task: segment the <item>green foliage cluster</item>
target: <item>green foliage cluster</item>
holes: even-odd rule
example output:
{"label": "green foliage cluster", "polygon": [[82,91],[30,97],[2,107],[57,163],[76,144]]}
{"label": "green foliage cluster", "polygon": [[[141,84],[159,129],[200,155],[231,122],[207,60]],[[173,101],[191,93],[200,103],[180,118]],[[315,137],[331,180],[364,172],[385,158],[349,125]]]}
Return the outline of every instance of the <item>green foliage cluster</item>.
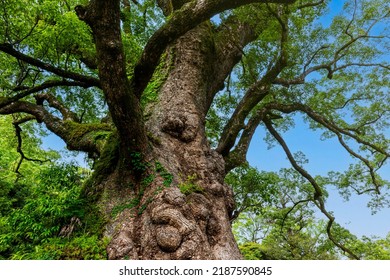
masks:
{"label": "green foliage cluster", "polygon": [[143,174],[147,169],[147,164],[144,160],[142,154],[139,152],[130,152],[131,164],[132,170],[133,170],[138,174]]}
{"label": "green foliage cluster", "polygon": [[[76,166],[67,164],[49,166],[40,171],[32,182],[24,187],[28,194],[11,209],[0,217],[1,228],[0,233],[0,254],[3,259],[98,259],[105,258],[105,245],[103,241],[99,241],[100,237],[96,232],[91,232],[93,219],[89,219],[91,214],[86,212],[88,208],[84,199],[80,196],[82,183],[85,178],[82,172]],[[67,239],[59,236],[61,228],[69,223],[74,216],[81,221]],[[16,199],[9,194],[5,199]]]}
{"label": "green foliage cluster", "polygon": [[108,240],[101,240],[95,235],[90,236],[82,236],[69,239],[59,238],[52,238],[45,244],[35,246],[33,251],[29,252],[17,251],[12,257],[12,259],[19,260],[25,259],[36,260],[103,260],[107,259],[106,254],[106,247],[108,244]]}
{"label": "green foliage cluster", "polygon": [[[234,170],[226,176],[226,181],[235,191],[237,205],[236,209],[238,217],[233,223],[234,233],[240,249],[246,259],[280,259],[284,260],[297,259],[321,259],[345,259],[344,253],[329,240],[327,232],[327,222],[318,218],[311,201],[311,188],[299,175],[294,169],[283,169],[279,172],[261,172],[254,168],[247,167]],[[390,259],[389,235],[385,238],[372,238],[366,237],[358,238],[337,223],[332,226],[332,234],[339,243],[344,244],[363,259]],[[325,177],[315,179],[320,182],[326,196],[326,187],[332,180]]]}
{"label": "green foliage cluster", "polygon": [[[3,0],[1,4],[0,15],[2,26],[0,33],[0,42],[12,44],[27,54],[53,66],[72,71],[73,73],[97,76],[97,71],[88,67],[79,61],[93,61],[96,53],[92,35],[88,26],[77,18],[73,8],[81,2],[76,0],[58,1],[29,1]],[[100,90],[89,88],[61,86],[50,90],[50,94],[54,95],[61,104],[65,105],[85,121],[97,122],[106,109]],[[16,87],[33,87],[40,83],[47,82],[60,81],[55,77],[48,77],[48,73],[44,71],[39,71],[15,59],[10,59],[1,52],[0,57],[2,62],[0,80],[1,96],[7,96],[12,95],[12,90]],[[34,100],[31,96],[27,100]]]}
{"label": "green foliage cluster", "polygon": [[239,248],[241,252],[246,260],[264,260],[268,259],[265,253],[263,252],[264,250],[263,246],[261,244],[253,242],[248,242],[239,246]]}
{"label": "green foliage cluster", "polygon": [[[0,259],[106,259],[105,248],[107,241],[101,239],[102,221],[82,195],[82,185],[89,175],[87,171],[72,164],[57,163],[58,154],[52,151],[41,150],[39,138],[33,136],[40,132],[37,128],[27,123],[22,125],[22,150],[26,156],[37,154],[43,160],[51,159],[51,161],[40,162],[24,160],[19,169],[19,174],[15,173],[15,169],[20,159],[20,155],[17,151],[17,141],[10,117],[0,116],[0,123],[0,174]],[[58,236],[63,226],[70,225],[72,218],[77,218],[80,222],[66,238]]]}

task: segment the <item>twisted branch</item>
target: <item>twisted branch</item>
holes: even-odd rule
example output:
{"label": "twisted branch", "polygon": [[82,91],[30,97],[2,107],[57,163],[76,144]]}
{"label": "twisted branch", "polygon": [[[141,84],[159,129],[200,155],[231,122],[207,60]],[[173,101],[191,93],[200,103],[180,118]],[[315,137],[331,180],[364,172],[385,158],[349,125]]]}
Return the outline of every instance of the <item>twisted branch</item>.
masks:
{"label": "twisted branch", "polygon": [[317,183],[315,179],[304,169],[297,163],[289,149],[286,143],[279,133],[275,130],[270,120],[263,120],[268,130],[275,139],[276,139],[283,149],[288,159],[295,170],[299,173],[305,178],[307,179],[312,186],[314,190],[314,200],[315,204],[319,209],[328,219],[327,230],[327,234],[330,240],[339,248],[343,251],[349,254],[353,259],[359,259],[359,257],[355,254],[352,251],[336,240],[331,231],[332,226],[334,222],[335,218],[326,210],[323,198],[323,193],[321,187]]}
{"label": "twisted branch", "polygon": [[21,134],[22,130],[20,126],[22,124],[32,120],[35,120],[35,117],[31,116],[16,120],[12,123],[15,129],[15,133],[17,138],[18,143],[17,147],[17,151],[20,155],[20,158],[17,165],[15,169],[15,173],[21,175],[20,171],[19,170],[23,161],[25,160],[35,162],[42,164],[46,162],[48,162],[51,160],[46,160],[34,159],[26,156],[24,152],[23,151],[22,146],[23,140]]}

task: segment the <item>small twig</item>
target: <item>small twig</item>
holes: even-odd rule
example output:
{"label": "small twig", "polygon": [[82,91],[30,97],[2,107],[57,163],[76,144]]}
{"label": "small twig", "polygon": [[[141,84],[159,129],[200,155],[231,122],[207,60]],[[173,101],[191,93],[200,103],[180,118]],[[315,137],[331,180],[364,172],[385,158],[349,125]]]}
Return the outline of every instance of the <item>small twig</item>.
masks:
{"label": "small twig", "polygon": [[48,162],[51,160],[42,160],[30,158],[25,155],[22,148],[23,140],[21,134],[22,130],[20,126],[22,124],[32,120],[35,120],[35,117],[30,116],[17,120],[16,119],[13,123],[14,129],[15,127],[15,132],[17,139],[18,142],[17,151],[20,155],[20,158],[17,165],[15,169],[15,173],[21,175],[20,171],[19,170],[24,159],[25,160],[35,162],[42,164],[46,162]]}
{"label": "small twig", "polygon": [[288,211],[284,216],[282,220],[281,228],[281,232],[282,231],[286,220],[288,216],[294,209],[294,208],[300,204],[305,203],[312,201],[312,199],[304,199],[306,200],[301,200],[297,202],[294,202],[294,204]]}

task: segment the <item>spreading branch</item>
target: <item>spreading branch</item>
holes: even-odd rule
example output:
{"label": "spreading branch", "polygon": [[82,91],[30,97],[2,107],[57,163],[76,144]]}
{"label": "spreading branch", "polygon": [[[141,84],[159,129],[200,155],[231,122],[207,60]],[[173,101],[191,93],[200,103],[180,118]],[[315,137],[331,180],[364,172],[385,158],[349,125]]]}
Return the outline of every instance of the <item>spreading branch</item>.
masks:
{"label": "spreading branch", "polygon": [[356,133],[351,133],[351,130],[343,128],[338,125],[320,114],[312,110],[309,106],[302,104],[295,103],[295,104],[286,105],[278,104],[268,104],[266,107],[269,109],[275,109],[280,111],[284,113],[289,113],[297,111],[300,111],[306,114],[314,121],[318,123],[332,132],[336,135],[338,140],[344,149],[350,154],[354,157],[361,161],[367,168],[371,178],[374,188],[358,192],[359,193],[365,193],[371,191],[373,191],[380,195],[380,189],[382,185],[378,179],[376,172],[377,170],[373,165],[371,161],[355,152],[344,140],[344,136],[350,137],[350,138],[355,140],[358,144],[364,145],[370,148],[374,151],[383,155],[384,159],[379,164],[380,167],[390,155],[388,151],[381,147],[363,139]]}
{"label": "spreading branch", "polygon": [[352,133],[348,128],[344,128],[338,125],[332,121],[328,119],[321,114],[316,112],[306,105],[301,103],[285,104],[269,103],[265,107],[269,109],[274,109],[284,113],[290,113],[300,111],[306,114],[313,120],[337,135],[339,133],[340,133],[353,139],[360,144],[368,147],[375,151],[388,157],[390,157],[390,153],[383,148],[369,141],[365,140],[359,135],[356,133]]}
{"label": "spreading branch", "polygon": [[49,113],[43,105],[39,105],[24,101],[17,101],[0,109],[0,115],[8,115],[16,113],[23,113],[27,114],[29,118],[33,117],[38,123],[44,123],[49,130],[61,138],[67,144],[67,148],[70,150],[82,151],[91,154],[100,155],[101,149],[99,134],[103,131],[109,132],[112,131],[112,127],[107,124],[81,124],[68,120],[64,120]]}
{"label": "spreading branch", "polygon": [[14,57],[19,60],[23,61],[29,64],[59,76],[66,79],[69,79],[87,84],[91,86],[95,86],[100,88],[100,81],[93,77],[83,75],[69,71],[64,70],[47,63],[27,55],[17,50],[10,44],[5,43],[0,45],[0,50]]}
{"label": "spreading branch", "polygon": [[339,243],[333,235],[331,230],[335,219],[330,213],[326,210],[323,198],[323,192],[321,188],[313,177],[303,168],[297,163],[288,146],[282,137],[275,129],[272,124],[270,120],[263,120],[266,127],[271,134],[277,141],[280,144],[284,151],[293,168],[311,184],[314,190],[314,195],[313,200],[321,212],[328,218],[327,231],[328,238],[339,248],[343,251],[350,255],[353,259],[359,259],[359,257],[355,254],[343,244]]}
{"label": "spreading branch", "polygon": [[3,97],[0,101],[0,108],[4,107],[14,102],[22,99],[26,97],[35,93],[43,91],[50,88],[65,86],[77,86],[81,87],[86,88],[90,87],[92,85],[82,82],[73,81],[61,80],[51,80],[44,82],[40,85],[28,88],[22,88],[18,87],[13,90],[19,93],[11,97]]}
{"label": "spreading branch", "polygon": [[269,8],[278,20],[281,26],[281,33],[279,57],[273,66],[270,67],[261,79],[254,83],[245,94],[233,113],[233,114],[224,128],[216,150],[225,157],[229,154],[229,152],[234,145],[240,131],[245,127],[244,122],[254,107],[262,101],[269,93],[272,85],[275,80],[287,65],[288,56],[286,48],[287,48],[288,36],[288,25],[284,19],[270,8]]}
{"label": "spreading branch", "polygon": [[[386,38],[383,36],[370,35],[370,33],[375,26],[383,19],[389,16],[390,12],[387,12],[381,17],[372,21],[372,23],[362,32],[355,36],[350,30],[352,25],[356,19],[356,2],[352,17],[344,29],[344,33],[350,38],[343,44],[334,51],[333,58],[327,62],[309,67],[317,56],[323,51],[330,48],[330,45],[324,45],[315,50],[303,67],[302,73],[297,77],[290,79],[283,79],[281,78],[275,79],[274,84],[276,84],[288,87],[293,85],[304,84],[306,79],[310,74],[318,71],[325,70],[328,72],[327,77],[331,80],[335,72],[351,67],[380,67],[389,70],[390,68],[389,64],[383,63],[374,63],[354,62],[342,63],[344,58],[348,55],[348,50],[355,44],[363,40],[380,39]],[[338,62],[343,64],[338,66]]]}

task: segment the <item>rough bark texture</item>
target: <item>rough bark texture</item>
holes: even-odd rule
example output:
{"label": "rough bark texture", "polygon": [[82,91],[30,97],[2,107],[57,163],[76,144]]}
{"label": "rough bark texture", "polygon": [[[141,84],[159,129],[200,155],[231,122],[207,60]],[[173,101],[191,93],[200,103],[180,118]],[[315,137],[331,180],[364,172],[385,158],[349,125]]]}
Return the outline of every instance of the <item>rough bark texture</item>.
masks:
{"label": "rough bark texture", "polygon": [[[240,259],[241,255],[231,232],[230,215],[234,207],[233,192],[223,183],[225,168],[223,157],[210,148],[206,139],[204,126],[207,103],[207,93],[209,85],[212,81],[210,73],[214,50],[213,38],[210,25],[204,23],[177,40],[170,48],[171,69],[167,78],[160,90],[158,102],[149,106],[148,111],[149,118],[146,123],[147,128],[155,141],[152,154],[148,158],[147,166],[142,179],[131,188],[123,187],[123,179],[120,185],[114,173],[103,184],[104,192],[100,201],[101,208],[109,220],[105,234],[112,239],[108,247],[109,259]],[[113,213],[118,207],[127,208],[117,214]]]}

